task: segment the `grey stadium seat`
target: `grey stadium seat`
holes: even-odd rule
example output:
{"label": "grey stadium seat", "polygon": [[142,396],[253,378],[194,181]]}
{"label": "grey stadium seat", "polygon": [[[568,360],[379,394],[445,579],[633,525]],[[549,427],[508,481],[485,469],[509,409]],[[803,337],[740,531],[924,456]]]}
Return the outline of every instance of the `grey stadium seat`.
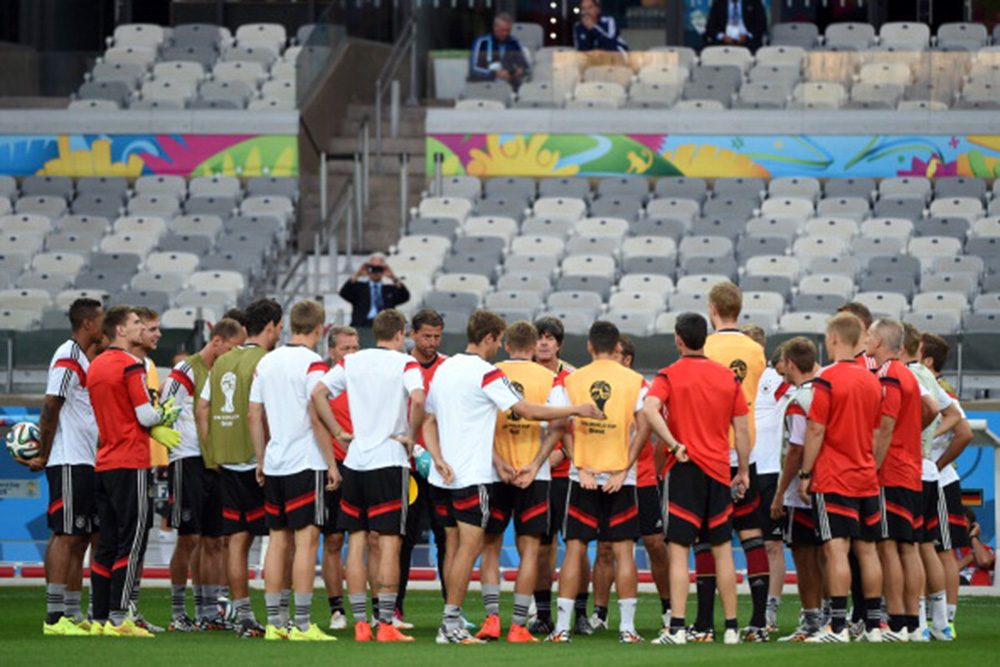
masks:
{"label": "grey stadium seat", "polygon": [[633,223],[630,227],[630,232],[635,235],[640,236],[662,236],[674,238],[677,242],[686,232],[686,224],[681,220],[670,218],[643,218]]}
{"label": "grey stadium seat", "polygon": [[792,279],[786,276],[756,275],[744,275],[740,277],[739,284],[742,291],[749,292],[755,291],[768,292],[775,292],[781,294],[786,300],[790,298],[792,293]]}
{"label": "grey stadium seat", "polygon": [[496,177],[486,180],[483,189],[486,198],[495,198],[518,199],[528,201],[534,199],[536,195],[536,185],[534,179],[527,177]]}
{"label": "grey stadium seat", "polygon": [[570,276],[564,276],[559,279],[556,285],[557,291],[587,291],[596,292],[606,299],[610,293],[611,287],[611,280],[605,277],[582,275],[572,275]]}
{"label": "grey stadium seat", "polygon": [[697,177],[681,177],[665,177],[658,180],[655,187],[655,196],[659,198],[691,199],[702,203],[706,199],[708,187],[705,179]]}
{"label": "grey stadium seat", "polygon": [[738,240],[736,251],[739,258],[744,261],[748,258],[763,255],[783,255],[787,253],[791,245],[789,238],[781,236],[744,236]]}
{"label": "grey stadium seat", "polygon": [[819,29],[815,24],[806,22],[785,22],[774,24],[771,28],[770,44],[777,45],[800,46],[807,49],[811,49],[819,43]]}
{"label": "grey stadium seat", "polygon": [[52,176],[32,175],[24,178],[21,185],[21,196],[59,196],[68,200],[72,197],[74,190],[73,180],[68,177],[60,176]]}
{"label": "grey stadium seat", "polygon": [[745,231],[745,224],[744,220],[738,217],[727,217],[709,216],[705,215],[694,219],[691,226],[690,233],[696,236],[720,236],[728,238],[735,243],[736,239]]}
{"label": "grey stadium seat", "polygon": [[543,178],[538,181],[538,197],[560,197],[577,198],[587,200],[591,198],[590,185],[589,181],[585,178],[579,177],[564,177],[560,178]]}

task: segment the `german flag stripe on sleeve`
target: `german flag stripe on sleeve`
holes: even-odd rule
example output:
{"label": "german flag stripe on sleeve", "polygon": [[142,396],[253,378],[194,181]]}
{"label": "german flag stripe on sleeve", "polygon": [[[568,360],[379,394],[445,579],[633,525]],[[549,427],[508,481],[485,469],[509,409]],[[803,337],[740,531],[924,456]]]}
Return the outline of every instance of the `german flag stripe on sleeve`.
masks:
{"label": "german flag stripe on sleeve", "polygon": [[321,361],[317,361],[312,363],[308,368],[307,374],[318,372],[326,373],[329,369],[325,363]]}
{"label": "german flag stripe on sleeve", "polygon": [[493,382],[504,377],[503,371],[499,369],[494,369],[484,375],[481,386],[484,387]]}
{"label": "german flag stripe on sleeve", "polygon": [[174,368],[170,373],[169,378],[184,386],[190,396],[194,393],[195,389],[194,383],[190,377],[185,373]]}

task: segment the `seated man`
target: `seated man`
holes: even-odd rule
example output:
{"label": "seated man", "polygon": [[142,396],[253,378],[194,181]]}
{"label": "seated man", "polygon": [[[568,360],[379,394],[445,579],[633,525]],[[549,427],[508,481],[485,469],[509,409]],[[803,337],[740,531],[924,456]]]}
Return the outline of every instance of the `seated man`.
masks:
{"label": "seated man", "polygon": [[523,54],[521,46],[517,39],[511,36],[513,20],[509,14],[499,12],[494,19],[492,32],[476,39],[471,48],[469,81],[493,81],[499,79],[507,81],[516,89],[524,79],[528,69],[528,64]]}
{"label": "seated man", "polygon": [[582,0],[579,7],[580,21],[573,26],[573,38],[574,48],[579,51],[615,51],[626,52],[628,48],[626,43],[620,35],[616,21],[611,17],[601,16],[601,7],[600,0]]}
{"label": "seated man", "polygon": [[767,15],[761,0],[712,0],[705,32],[705,46],[724,45],[745,46],[755,52],[762,44],[767,30]]}

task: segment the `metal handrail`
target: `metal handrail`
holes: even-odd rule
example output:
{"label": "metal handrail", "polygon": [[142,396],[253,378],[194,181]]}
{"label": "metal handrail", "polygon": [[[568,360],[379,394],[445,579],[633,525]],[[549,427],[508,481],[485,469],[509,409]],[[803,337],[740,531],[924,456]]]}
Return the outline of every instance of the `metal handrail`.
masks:
{"label": "metal handrail", "polygon": [[376,147],[376,173],[382,173],[382,109],[384,96],[408,52],[410,56],[410,88],[407,106],[414,106],[418,104],[416,94],[417,62],[416,53],[418,24],[415,15],[411,15],[406,22],[401,30],[400,36],[396,41],[385,64],[379,74],[376,81],[375,101]]}

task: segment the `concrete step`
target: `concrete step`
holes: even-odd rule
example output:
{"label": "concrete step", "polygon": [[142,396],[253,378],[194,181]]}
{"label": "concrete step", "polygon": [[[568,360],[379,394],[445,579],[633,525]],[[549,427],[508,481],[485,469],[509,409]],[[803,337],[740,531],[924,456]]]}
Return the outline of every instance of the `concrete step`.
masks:
{"label": "concrete step", "polygon": [[[384,136],[382,143],[383,154],[396,155],[403,153],[408,153],[412,155],[425,154],[426,140],[424,136],[412,137],[406,137],[402,136],[395,138]],[[327,145],[327,152],[333,154],[352,154],[359,149],[357,137],[353,135],[346,137],[332,137]],[[375,142],[371,140],[370,149],[375,151]]]}

